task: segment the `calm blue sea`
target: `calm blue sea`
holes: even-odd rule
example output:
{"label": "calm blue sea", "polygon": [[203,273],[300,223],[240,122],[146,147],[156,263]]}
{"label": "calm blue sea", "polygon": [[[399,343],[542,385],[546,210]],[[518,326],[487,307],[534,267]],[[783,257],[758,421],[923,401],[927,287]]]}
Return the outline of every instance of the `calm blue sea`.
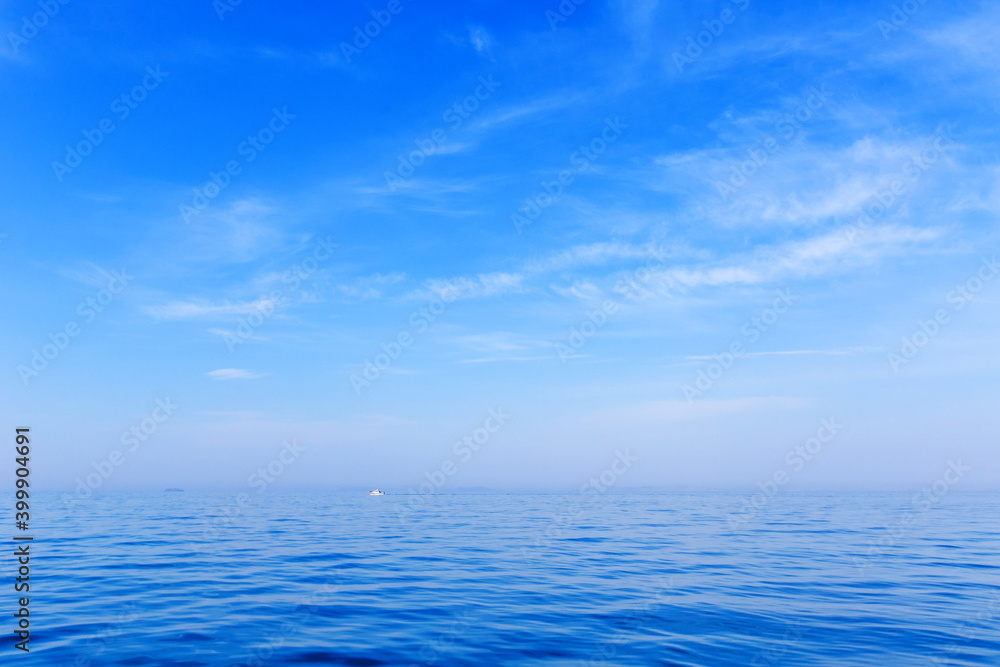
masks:
{"label": "calm blue sea", "polygon": [[[931,507],[914,506],[910,494],[783,495],[773,498],[734,529],[726,519],[742,509],[739,495],[622,493],[585,499],[573,494],[458,494],[431,496],[407,513],[399,509],[410,497],[336,493],[288,494],[266,491],[223,526],[217,518],[238,512],[234,494],[159,493],[95,497],[70,507],[55,494],[35,500],[31,568],[32,651],[27,657],[14,650],[11,634],[0,649],[3,665],[643,665],[999,665],[1000,657],[1000,495],[953,492]],[[1,585],[0,605],[14,609],[13,585]],[[14,566],[10,555],[2,560],[4,579],[12,581]]]}

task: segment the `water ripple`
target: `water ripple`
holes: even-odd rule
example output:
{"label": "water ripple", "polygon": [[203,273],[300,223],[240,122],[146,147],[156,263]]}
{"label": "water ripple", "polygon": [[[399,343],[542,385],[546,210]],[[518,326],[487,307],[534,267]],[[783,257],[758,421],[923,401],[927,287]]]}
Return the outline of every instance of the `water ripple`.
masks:
{"label": "water ripple", "polygon": [[955,494],[895,534],[891,518],[908,511],[906,495],[874,494],[851,496],[788,494],[765,507],[748,526],[733,531],[725,521],[740,499],[726,494],[620,494],[576,507],[574,497],[555,494],[446,495],[430,498],[401,521],[392,496],[374,498],[342,493],[305,496],[273,494],[259,499],[251,513],[213,532],[212,518],[233,501],[231,495],[193,494],[108,495],[66,508],[53,495],[38,500],[38,530],[32,553],[32,661],[41,664],[212,666],[304,664],[355,665],[879,665],[928,665],[933,658],[957,665],[1000,665],[1000,575],[997,494]]}

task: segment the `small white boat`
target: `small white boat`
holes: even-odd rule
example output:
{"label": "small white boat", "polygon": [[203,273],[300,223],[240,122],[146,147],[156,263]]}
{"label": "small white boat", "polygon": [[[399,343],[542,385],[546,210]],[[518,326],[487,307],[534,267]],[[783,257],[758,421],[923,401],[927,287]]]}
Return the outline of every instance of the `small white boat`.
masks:
{"label": "small white boat", "polygon": [[386,495],[385,493],[380,490],[376,488],[376,489],[369,492],[369,495],[374,496],[379,496]]}

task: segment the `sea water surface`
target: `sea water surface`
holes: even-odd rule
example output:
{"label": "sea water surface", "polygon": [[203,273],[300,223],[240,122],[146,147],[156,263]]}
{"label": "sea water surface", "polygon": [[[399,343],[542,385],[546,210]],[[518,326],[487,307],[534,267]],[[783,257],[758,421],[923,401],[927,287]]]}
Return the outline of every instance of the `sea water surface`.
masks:
{"label": "sea water surface", "polygon": [[[419,497],[407,512],[408,496],[369,497],[363,493],[282,493],[267,491],[241,510],[234,493],[107,494],[67,504],[65,496],[42,496],[32,509],[31,656],[13,650],[13,634],[0,649],[3,665],[558,665],[1000,665],[1000,495],[953,492],[931,507],[915,506],[911,494],[785,494],[748,513],[739,527],[726,521],[742,508],[736,494],[454,494]],[[4,584],[3,609],[14,609],[14,587]],[[15,565],[3,558],[5,578],[12,582]]]}

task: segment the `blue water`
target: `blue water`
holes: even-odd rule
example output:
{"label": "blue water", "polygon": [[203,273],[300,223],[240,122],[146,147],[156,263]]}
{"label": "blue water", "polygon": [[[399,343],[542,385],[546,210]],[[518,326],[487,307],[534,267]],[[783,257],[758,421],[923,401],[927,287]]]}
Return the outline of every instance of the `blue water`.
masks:
{"label": "blue water", "polygon": [[[408,497],[338,493],[286,495],[268,490],[231,524],[211,530],[210,521],[237,506],[231,494],[167,493],[94,497],[69,508],[54,495],[36,501],[32,569],[32,653],[22,657],[10,644],[0,647],[3,664],[72,665],[853,665],[930,665],[933,657],[952,665],[1000,665],[1000,496],[955,492],[925,511],[913,510],[909,494],[776,496],[742,528],[731,529],[725,518],[741,508],[737,495],[622,493],[584,502],[576,495],[441,495],[427,499],[401,520],[397,506]],[[14,593],[5,583],[0,604],[13,609]],[[3,559],[4,578],[13,577],[10,557]]]}

